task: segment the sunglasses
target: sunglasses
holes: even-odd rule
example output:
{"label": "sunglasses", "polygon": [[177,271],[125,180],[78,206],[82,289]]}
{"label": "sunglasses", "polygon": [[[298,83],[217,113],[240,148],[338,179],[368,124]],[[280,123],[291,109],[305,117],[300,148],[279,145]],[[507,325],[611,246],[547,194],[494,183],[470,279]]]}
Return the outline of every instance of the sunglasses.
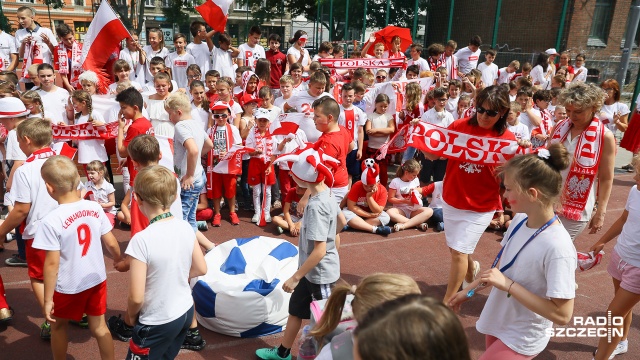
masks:
{"label": "sunglasses", "polygon": [[224,119],[228,118],[228,114],[213,114],[213,118],[216,119],[220,118]]}
{"label": "sunglasses", "polygon": [[479,114],[485,114],[490,117],[494,117],[498,115],[499,115],[499,111],[493,110],[488,110],[480,106],[477,106],[476,108],[476,112]]}
{"label": "sunglasses", "polygon": [[386,76],[376,76],[376,79],[386,79]]}

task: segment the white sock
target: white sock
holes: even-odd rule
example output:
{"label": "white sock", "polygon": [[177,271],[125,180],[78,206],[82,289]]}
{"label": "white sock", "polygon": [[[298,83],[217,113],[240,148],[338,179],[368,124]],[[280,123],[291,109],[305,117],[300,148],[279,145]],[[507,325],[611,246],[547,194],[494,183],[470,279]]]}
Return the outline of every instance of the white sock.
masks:
{"label": "white sock", "polygon": [[628,343],[628,339],[626,340],[619,341],[621,342],[618,344],[625,345]]}
{"label": "white sock", "polygon": [[375,233],[376,233],[376,232],[378,228],[378,226],[372,226],[372,232]]}

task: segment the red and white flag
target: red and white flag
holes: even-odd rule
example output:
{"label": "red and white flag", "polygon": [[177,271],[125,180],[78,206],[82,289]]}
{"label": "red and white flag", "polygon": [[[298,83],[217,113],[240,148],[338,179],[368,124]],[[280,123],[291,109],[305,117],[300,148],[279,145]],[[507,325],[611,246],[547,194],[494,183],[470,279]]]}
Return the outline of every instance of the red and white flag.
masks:
{"label": "red and white flag", "polygon": [[72,147],[65,142],[57,142],[59,143],[54,143],[51,147],[51,149],[56,153],[54,154],[59,155],[67,157],[73,160],[77,152],[77,149]]}
{"label": "red and white flag", "polygon": [[120,43],[123,39],[132,37],[129,32],[113,10],[107,1],[102,1],[90,25],[84,38],[82,53],[82,67],[86,70],[90,70],[96,72],[100,79],[100,87],[107,87],[110,83],[108,76],[104,69],[105,65],[116,47],[119,47]]}
{"label": "red and white flag", "polygon": [[173,172],[175,172],[174,165],[174,139],[166,136],[160,135],[154,135],[159,144],[160,151],[161,153],[161,157],[158,163]]}
{"label": "red and white flag", "polygon": [[256,149],[234,144],[225,155],[221,158],[219,162],[213,169],[214,173],[225,174],[232,174],[239,175],[242,171],[242,156],[246,153],[255,151]]}
{"label": "red and white flag", "polygon": [[269,131],[271,135],[283,135],[296,134],[296,131],[299,129],[300,125],[304,120],[306,116],[304,113],[287,113],[279,116],[278,120],[274,121],[270,126]]}
{"label": "red and white flag", "polygon": [[206,0],[203,4],[195,7],[195,10],[198,11],[206,23],[214,30],[218,32],[224,32],[228,17],[228,13],[232,0]]}

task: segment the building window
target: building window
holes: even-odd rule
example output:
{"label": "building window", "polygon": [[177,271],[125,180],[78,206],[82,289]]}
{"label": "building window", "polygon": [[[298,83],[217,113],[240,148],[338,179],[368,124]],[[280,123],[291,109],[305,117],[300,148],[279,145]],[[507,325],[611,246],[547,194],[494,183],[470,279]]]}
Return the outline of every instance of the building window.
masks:
{"label": "building window", "polygon": [[155,0],[145,0],[145,7],[155,7]]}
{"label": "building window", "polygon": [[234,0],[234,5],[233,9],[236,11],[248,11],[248,0],[236,0],[235,2]]}
{"label": "building window", "polygon": [[35,3],[35,0],[18,0],[18,2],[34,3]]}
{"label": "building window", "polygon": [[77,6],[85,6],[84,1],[85,0],[74,0],[74,5]]}
{"label": "building window", "polygon": [[170,6],[170,0],[162,0],[162,7],[165,8],[169,8]]}
{"label": "building window", "polygon": [[596,0],[595,9],[591,26],[589,38],[587,46],[606,47],[615,3],[615,0]]}

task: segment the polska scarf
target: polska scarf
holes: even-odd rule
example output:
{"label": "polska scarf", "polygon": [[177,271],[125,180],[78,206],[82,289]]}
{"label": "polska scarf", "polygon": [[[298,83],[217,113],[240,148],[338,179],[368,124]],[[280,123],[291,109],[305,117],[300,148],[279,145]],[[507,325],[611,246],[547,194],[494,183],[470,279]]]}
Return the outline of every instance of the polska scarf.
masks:
{"label": "polska scarf", "polygon": [[[570,220],[579,221],[584,210],[594,181],[599,167],[604,140],[605,128],[603,123],[596,117],[594,117],[588,127],[581,133],[576,146],[569,172],[565,180],[563,187],[561,200],[562,206],[562,215]],[[568,117],[558,123],[551,138],[551,143],[563,143],[568,136],[573,125]]]}
{"label": "polska scarf", "polygon": [[81,60],[82,52],[82,45],[76,41],[74,41],[72,46],[71,53],[71,59],[69,59],[67,53],[67,49],[63,43],[59,43],[57,50],[59,73],[62,75],[67,75],[71,74],[70,79],[70,84],[75,88],[78,84],[78,79],[79,75],[83,72]]}

